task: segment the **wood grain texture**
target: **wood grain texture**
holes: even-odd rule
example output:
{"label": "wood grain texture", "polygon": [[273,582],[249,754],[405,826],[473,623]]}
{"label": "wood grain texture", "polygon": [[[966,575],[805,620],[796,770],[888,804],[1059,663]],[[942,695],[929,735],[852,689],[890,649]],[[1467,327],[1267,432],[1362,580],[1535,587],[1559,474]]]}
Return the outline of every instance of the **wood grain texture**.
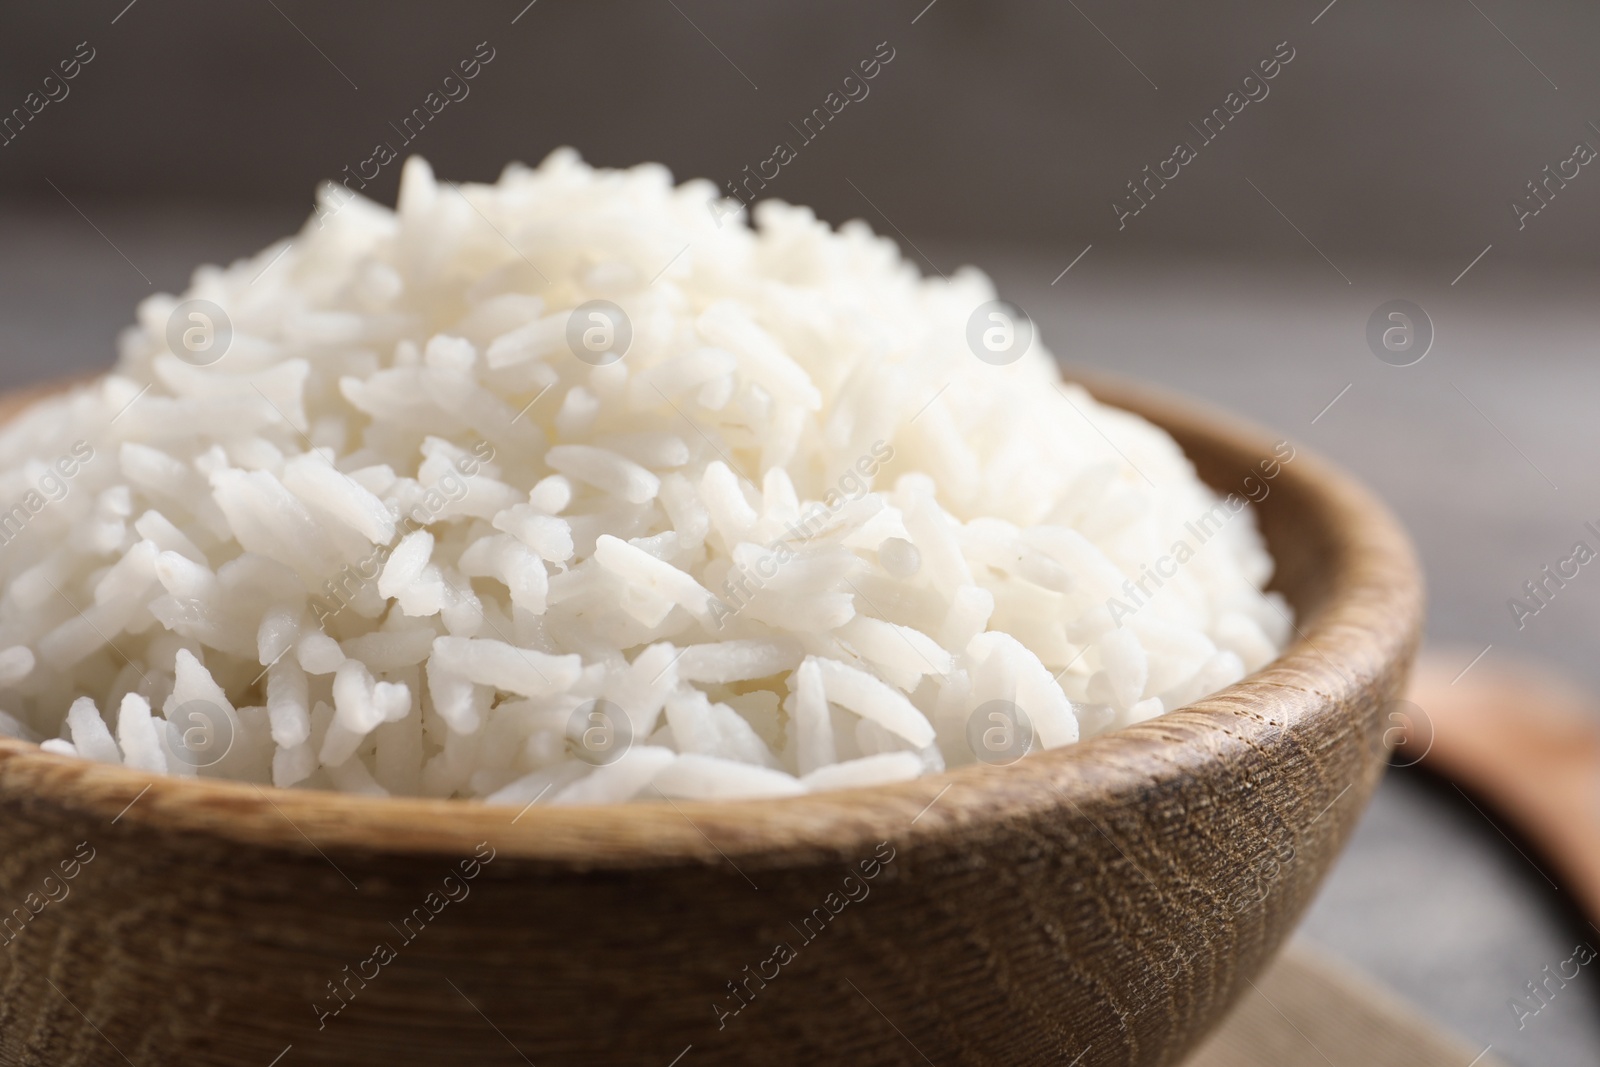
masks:
{"label": "wood grain texture", "polygon": [[[680,1064],[992,1064],[1171,1065],[1189,1053],[1274,955],[1348,836],[1385,766],[1385,705],[1403,689],[1423,618],[1420,576],[1409,542],[1387,511],[1343,474],[1303,451],[1278,476],[1259,512],[1300,636],[1279,660],[1234,687],[1170,716],[999,769],[980,765],[899,785],[778,801],[513,810],[457,802],[375,799],[151,776],[0,742],[0,905],[18,904],[83,841],[96,851],[60,903],[49,903],[0,954],[0,1065],[265,1065],[291,1044],[288,1064],[668,1064],[692,1045]],[[1169,428],[1212,486],[1232,492],[1271,450],[1273,438],[1185,402],[1098,380],[1092,390]],[[408,941],[402,924],[483,841],[495,858]],[[845,901],[846,876],[892,849],[859,901]],[[341,1013],[318,1020],[333,981],[353,991]],[[381,943],[396,954],[374,977],[368,962]],[[793,958],[765,964],[783,942]]]}

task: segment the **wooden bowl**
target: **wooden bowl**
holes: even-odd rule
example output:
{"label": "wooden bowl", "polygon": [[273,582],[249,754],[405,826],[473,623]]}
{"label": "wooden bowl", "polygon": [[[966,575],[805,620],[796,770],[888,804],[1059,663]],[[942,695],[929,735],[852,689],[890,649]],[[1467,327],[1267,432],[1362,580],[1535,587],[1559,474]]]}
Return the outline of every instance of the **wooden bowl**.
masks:
{"label": "wooden bowl", "polygon": [[[1278,661],[1227,690],[1171,715],[1003,768],[978,765],[896,786],[754,803],[664,803],[615,808],[498,808],[453,801],[374,799],[161,776],[46,754],[27,743],[0,741],[0,906],[38,912],[10,922],[0,960],[0,1064],[64,1065],[651,1064],[1158,1065],[1179,1062],[1275,954],[1351,831],[1386,763],[1385,704],[1400,695],[1418,641],[1424,602],[1413,550],[1387,510],[1348,477],[1302,450],[1273,481],[1258,514],[1278,565],[1276,584],[1296,607],[1298,638]],[[1233,420],[1123,384],[1090,382],[1096,394],[1166,426],[1217,490],[1241,493],[1274,440]]]}

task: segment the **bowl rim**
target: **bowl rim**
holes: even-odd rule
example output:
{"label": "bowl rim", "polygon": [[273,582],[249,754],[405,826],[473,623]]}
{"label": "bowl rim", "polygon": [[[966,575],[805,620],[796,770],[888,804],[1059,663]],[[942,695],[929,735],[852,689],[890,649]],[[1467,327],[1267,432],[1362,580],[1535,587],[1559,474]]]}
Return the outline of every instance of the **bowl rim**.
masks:
{"label": "bowl rim", "polygon": [[[866,857],[884,840],[903,846],[926,836],[984,832],[1006,820],[1127,803],[1242,746],[1297,749],[1289,729],[1309,717],[1327,720],[1345,714],[1378,679],[1406,668],[1420,633],[1423,607],[1420,569],[1407,536],[1387,508],[1346,473],[1297,445],[1294,460],[1277,476],[1313,500],[1339,530],[1326,597],[1276,660],[1216,694],[1149,721],[1031,756],[1005,768],[975,764],[894,784],[754,801],[649,801],[624,805],[529,806],[522,809],[459,799],[355,796],[323,790],[285,789],[211,778],[181,778],[45,752],[34,743],[0,738],[0,797],[95,822],[298,853],[469,856],[485,841],[500,855],[575,870],[730,863],[740,872],[818,858]],[[1129,410],[1172,432],[1211,439],[1234,453],[1268,457],[1278,436],[1201,402],[1094,371],[1067,367],[1062,374],[1103,402]],[[23,404],[83,382],[81,378],[6,396],[4,419]]]}

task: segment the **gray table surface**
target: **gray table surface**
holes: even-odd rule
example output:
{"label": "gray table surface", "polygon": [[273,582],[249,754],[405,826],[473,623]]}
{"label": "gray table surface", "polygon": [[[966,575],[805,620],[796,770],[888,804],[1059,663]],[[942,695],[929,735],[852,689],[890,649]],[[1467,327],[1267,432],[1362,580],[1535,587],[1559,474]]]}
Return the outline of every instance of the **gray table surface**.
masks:
{"label": "gray table surface", "polygon": [[[1429,574],[1432,640],[1456,647],[1463,668],[1476,655],[1541,657],[1600,689],[1600,658],[1590,654],[1600,617],[1600,580],[1577,580],[1520,632],[1505,602],[1545,565],[1566,554],[1585,520],[1600,519],[1600,468],[1595,465],[1600,362],[1592,358],[1600,321],[1595,275],[1513,273],[1490,254],[1452,286],[1464,263],[1326,263],[1291,235],[1256,262],[1218,263],[1200,259],[1127,260],[1095,247],[1060,275],[1082,248],[1022,249],[917,242],[939,270],[977,262],[1039,323],[1042,337],[1060,359],[1150,380],[1201,397],[1273,427],[1355,470],[1393,505],[1415,535]],[[1413,770],[1391,773],[1305,923],[1303,934],[1377,978],[1479,1047],[1528,1067],[1589,1067],[1600,1062],[1600,978],[1585,972],[1521,1030],[1507,1002],[1545,967],[1567,959],[1577,941],[1600,941],[1505,837],[1457,794]],[[153,291],[182,289],[194,264],[248,254],[299,225],[297,217],[188,203],[136,209],[107,203],[0,204],[0,389],[105,365],[137,299]],[[1407,298],[1427,308],[1437,333],[1431,353],[1414,367],[1396,368],[1376,360],[1365,343],[1366,320],[1379,303]]]}

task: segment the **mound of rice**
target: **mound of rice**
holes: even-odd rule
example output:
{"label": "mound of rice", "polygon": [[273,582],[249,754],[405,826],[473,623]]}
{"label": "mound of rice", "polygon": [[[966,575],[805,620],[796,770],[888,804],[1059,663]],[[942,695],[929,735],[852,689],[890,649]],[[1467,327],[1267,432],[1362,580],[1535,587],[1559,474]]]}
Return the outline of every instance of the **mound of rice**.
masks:
{"label": "mound of rice", "polygon": [[761,203],[753,229],[702,180],[675,186],[662,166],[596,171],[563,149],[535,169],[510,166],[496,185],[440,185],[419,158],[408,161],[394,212],[329,185],[303,232],[227,269],[200,268],[187,295],[145,299],[110,377],[32,408],[0,434],[0,655],[0,731],[66,754],[159,772],[372,794],[480,798],[510,804],[778,796],[904,779],[1003,753],[1060,746],[1168,711],[1233,682],[1275,656],[1290,625],[1283,606],[1260,591],[1272,568],[1248,510],[1232,516],[1146,601],[1131,584],[1219,504],[1166,433],[1066,385],[1041,344],[1005,367],[975,357],[968,321],[995,293],[978,271],[929,280],[859,221],[832,231],[803,207]]}

